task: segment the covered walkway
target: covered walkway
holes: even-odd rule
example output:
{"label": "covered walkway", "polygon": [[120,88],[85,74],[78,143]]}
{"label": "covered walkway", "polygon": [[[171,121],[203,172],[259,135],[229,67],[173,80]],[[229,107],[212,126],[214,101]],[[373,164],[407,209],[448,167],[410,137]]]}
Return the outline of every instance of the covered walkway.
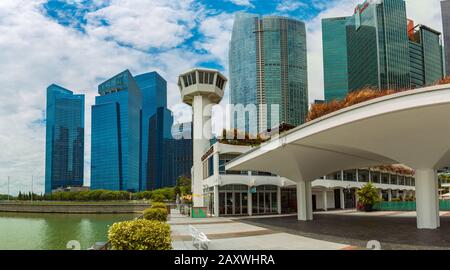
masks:
{"label": "covered walkway", "polygon": [[397,164],[404,164],[414,169],[416,173],[417,225],[419,229],[435,229],[440,227],[438,203],[438,188],[437,169],[450,165],[450,125],[446,124],[450,115],[450,86],[442,85],[399,93],[372,100],[335,112],[294,129],[270,141],[232,161],[226,166],[226,170],[249,171],[267,171],[297,182],[298,219],[304,221],[313,220],[312,209],[311,181],[331,173],[341,170]]}

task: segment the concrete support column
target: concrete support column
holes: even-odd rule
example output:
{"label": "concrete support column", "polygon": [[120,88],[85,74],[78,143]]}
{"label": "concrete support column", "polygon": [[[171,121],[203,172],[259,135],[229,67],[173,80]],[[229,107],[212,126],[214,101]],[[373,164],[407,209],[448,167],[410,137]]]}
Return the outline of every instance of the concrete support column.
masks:
{"label": "concrete support column", "polygon": [[205,97],[199,96],[195,96],[192,104],[193,112],[193,172],[192,179],[193,207],[204,207],[203,191],[203,187],[202,183],[204,178],[202,157],[204,153],[210,145],[210,140],[212,137],[211,120],[210,122],[211,114],[211,109],[209,109],[209,115],[204,115],[204,108],[212,103]]}
{"label": "concrete support column", "polygon": [[356,182],[359,182],[359,171],[360,170],[356,169]]}
{"label": "concrete support column", "polygon": [[328,210],[327,191],[326,190],[322,192],[323,198],[323,205],[324,203],[323,210],[326,211]]}
{"label": "concrete support column", "polygon": [[214,215],[215,217],[219,217],[219,187],[220,186],[216,185],[214,187],[214,201],[213,208],[214,206],[213,212],[214,210]]}
{"label": "concrete support column", "polygon": [[340,190],[340,199],[341,209],[343,209],[344,211],[345,207],[345,199],[344,190],[342,187]]}
{"label": "concrete support column", "polygon": [[416,209],[417,213],[417,227],[420,229],[436,229],[440,227],[439,207],[438,186],[438,182],[437,171],[433,169],[416,169],[416,189],[417,205]]}
{"label": "concrete support column", "polygon": [[389,189],[388,192],[388,201],[391,202],[392,200],[392,190]]}
{"label": "concrete support column", "polygon": [[277,187],[277,210],[278,214],[281,214],[282,213],[281,204],[281,188],[279,187]]}
{"label": "concrete support column", "polygon": [[248,196],[247,205],[248,215],[251,216],[252,216],[252,196],[253,194],[251,192],[251,187],[249,187],[248,190]]}
{"label": "concrete support column", "polygon": [[220,157],[219,159],[219,154],[220,153],[216,152],[213,157],[213,168],[214,174],[215,176],[219,176],[220,172],[219,174],[219,163]]}
{"label": "concrete support column", "polygon": [[303,221],[313,220],[312,219],[312,199],[311,186],[311,182],[301,181],[297,183],[297,206],[298,220]]}

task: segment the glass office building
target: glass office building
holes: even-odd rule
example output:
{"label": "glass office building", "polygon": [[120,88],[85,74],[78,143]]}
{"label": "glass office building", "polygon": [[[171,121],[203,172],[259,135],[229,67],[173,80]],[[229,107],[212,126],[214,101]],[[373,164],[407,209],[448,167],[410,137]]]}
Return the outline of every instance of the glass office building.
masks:
{"label": "glass office building", "polygon": [[[237,127],[236,122],[245,123],[246,130],[254,133],[256,125],[258,133],[264,131],[283,122],[295,126],[304,123],[308,109],[307,55],[306,50],[306,30],[303,22],[283,17],[269,16],[261,18],[257,15],[244,13],[238,13],[235,18],[230,45],[229,57],[230,77],[230,96],[231,104],[255,105],[257,109],[257,114],[234,115],[235,127]],[[272,105],[279,105],[278,110],[271,111]]]}
{"label": "glass office building", "polygon": [[[346,96],[343,90],[340,95],[332,95],[338,89],[333,83],[344,85],[345,80],[341,75],[340,68],[345,65],[345,58],[347,62],[348,91],[357,91],[365,88],[401,90],[426,86],[434,83],[443,77],[444,64],[442,58],[442,43],[440,39],[440,33],[428,27],[421,25],[414,27],[414,22],[407,19],[405,0],[382,0],[378,1],[366,1],[355,8],[354,15],[346,19],[345,31],[341,28],[345,18],[323,19],[324,66],[325,93],[327,101]],[[347,51],[343,53],[341,48],[347,46]],[[345,33],[346,39],[341,38]]]}
{"label": "glass office building", "polygon": [[[141,138],[142,136],[141,151],[141,161],[140,166],[141,182],[140,190],[147,190],[147,183],[151,181],[149,173],[149,140],[150,118],[156,114],[158,108],[163,108],[167,110],[167,83],[164,78],[160,76],[157,72],[151,72],[143,74],[134,77],[142,95],[142,106],[141,125],[142,131]],[[172,125],[171,117],[165,117],[166,123],[167,126]]]}
{"label": "glass office building", "polygon": [[45,193],[50,193],[57,188],[76,187],[83,185],[84,171],[84,113],[85,95],[74,95],[73,92],[57,85],[52,84],[47,89],[46,122],[46,145],[45,178]]}
{"label": "glass office building", "polygon": [[172,112],[166,108],[162,107],[159,107],[154,115],[149,120],[148,143],[148,167],[146,185],[148,190],[152,190],[164,187],[171,186],[176,179],[173,179],[172,168],[172,148],[170,144],[172,140],[172,136],[171,132],[173,121]]}
{"label": "glass office building", "polygon": [[339,100],[344,98],[348,92],[348,73],[347,52],[346,25],[349,17],[340,17],[336,18],[322,19],[323,58],[324,74],[324,85],[325,101]]}
{"label": "glass office building", "polygon": [[404,0],[382,0],[373,2],[367,1],[357,6],[354,15],[348,20],[347,29],[348,62],[349,90],[353,91],[368,87],[380,89],[406,89],[410,88],[410,75],[409,44],[407,32],[407,27],[406,6]]}
{"label": "glass office building", "polygon": [[446,75],[450,75],[450,1],[446,0],[441,2],[442,21],[443,27],[443,31],[445,50],[445,62],[444,60],[445,65]]}
{"label": "glass office building", "polygon": [[411,86],[414,88],[422,87],[434,84],[444,77],[444,73],[443,50],[440,36],[441,33],[426,26],[423,25],[419,25],[414,28],[409,30],[409,35],[411,71]]}
{"label": "glass office building", "polygon": [[142,185],[142,180],[140,176],[141,120],[141,113],[142,99],[141,92],[135,80],[129,71],[127,70],[110,79],[99,85],[98,90],[99,96],[97,96],[95,104],[92,108],[91,181],[91,189],[123,190],[134,191],[138,191]]}

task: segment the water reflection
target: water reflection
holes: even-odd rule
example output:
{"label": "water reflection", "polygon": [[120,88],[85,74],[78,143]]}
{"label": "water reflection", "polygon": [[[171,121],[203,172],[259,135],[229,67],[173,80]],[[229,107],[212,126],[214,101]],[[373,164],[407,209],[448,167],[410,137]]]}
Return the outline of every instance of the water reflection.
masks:
{"label": "water reflection", "polygon": [[67,242],[71,240],[76,240],[80,242],[82,249],[86,249],[96,242],[106,241],[108,227],[115,222],[132,219],[138,215],[131,214],[38,214],[16,213],[0,213],[0,250],[58,250],[66,249]]}

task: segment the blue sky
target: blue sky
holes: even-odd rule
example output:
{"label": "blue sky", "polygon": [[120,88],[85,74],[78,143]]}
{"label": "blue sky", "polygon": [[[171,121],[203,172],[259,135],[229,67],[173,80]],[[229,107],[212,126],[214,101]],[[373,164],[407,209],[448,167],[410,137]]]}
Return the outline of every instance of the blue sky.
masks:
{"label": "blue sky", "polygon": [[[323,98],[322,50],[321,41],[321,18],[350,15],[359,0],[164,0],[0,0],[0,85],[2,92],[0,109],[0,194],[7,191],[7,177],[11,176],[11,190],[13,194],[31,189],[31,175],[35,180],[35,190],[43,192],[45,145],[45,91],[47,86],[53,83],[86,95],[85,144],[85,183],[89,184],[90,172],[91,106],[96,95],[97,85],[106,79],[126,69],[136,75],[144,72],[157,71],[168,81],[168,103],[178,121],[187,121],[190,117],[190,109],[181,103],[176,82],[177,74],[195,66],[218,68],[227,76],[228,46],[235,12],[246,11],[263,15],[281,15],[303,20],[307,28],[308,58],[308,79],[310,101]],[[408,16],[419,22],[441,31],[439,0],[406,0]],[[215,119],[220,127],[224,119]],[[226,94],[222,105],[229,100]]]}

